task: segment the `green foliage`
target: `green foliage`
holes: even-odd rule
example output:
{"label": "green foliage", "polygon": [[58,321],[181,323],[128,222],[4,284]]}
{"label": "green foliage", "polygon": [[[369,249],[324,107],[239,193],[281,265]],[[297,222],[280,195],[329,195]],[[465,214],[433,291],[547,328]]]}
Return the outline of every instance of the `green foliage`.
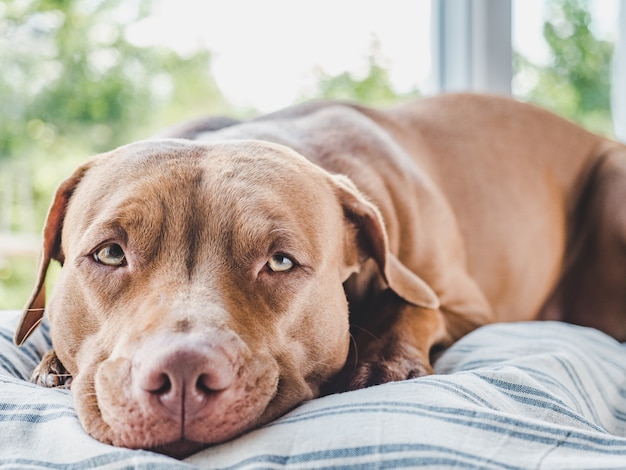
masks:
{"label": "green foliage", "polygon": [[354,101],[375,106],[382,106],[397,103],[400,99],[420,96],[418,90],[414,89],[408,93],[403,94],[395,90],[391,82],[387,68],[383,64],[383,60],[378,42],[374,41],[371,46],[371,50],[368,60],[368,67],[363,77],[359,77],[352,73],[347,71],[334,76],[327,74],[321,70],[317,71],[316,89],[312,96],[306,96],[307,99],[314,98],[333,99]]}
{"label": "green foliage", "polygon": [[[5,175],[18,174],[19,178],[33,185],[36,220],[41,225],[53,187],[87,156],[148,136],[169,124],[201,114],[226,112],[230,108],[220,92],[210,72],[210,53],[201,50],[189,57],[182,57],[169,49],[133,45],[127,38],[128,29],[149,14],[151,1],[147,0],[109,0],[105,2],[88,0],[10,0],[0,4],[0,98],[0,164]],[[20,175],[14,163],[18,161],[25,162],[29,170]],[[24,227],[12,222],[9,228],[23,231]],[[0,200],[0,205],[11,203]]]}
{"label": "green foliage", "polygon": [[4,4],[4,11],[0,11],[0,68],[4,71],[0,76],[0,97],[4,104],[0,109],[0,158],[19,158],[35,150],[54,150],[67,144],[66,139],[71,138],[74,147],[79,143],[88,151],[102,151],[119,145],[154,127],[155,118],[174,95],[180,95],[183,80],[191,75],[196,77],[193,84],[208,107],[205,112],[224,110],[226,105],[209,73],[210,57],[209,52],[199,52],[188,58],[182,58],[170,50],[153,47],[137,47],[127,40],[127,28],[148,15],[150,2],[144,0],[95,2],[87,0],[10,0]]}
{"label": "green foliage", "polygon": [[548,4],[548,19],[544,26],[544,35],[551,52],[551,61],[546,67],[532,64],[522,57],[516,57],[516,71],[535,77],[536,83],[524,98],[564,116],[595,132],[606,135],[611,133],[610,84],[613,43],[598,38],[593,31],[592,20],[586,0],[550,0]]}

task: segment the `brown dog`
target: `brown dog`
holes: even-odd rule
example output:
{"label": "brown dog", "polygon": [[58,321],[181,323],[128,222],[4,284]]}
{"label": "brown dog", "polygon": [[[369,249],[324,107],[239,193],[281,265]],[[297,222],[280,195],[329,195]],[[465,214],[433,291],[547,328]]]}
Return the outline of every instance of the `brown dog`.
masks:
{"label": "brown dog", "polygon": [[487,322],[551,318],[595,326],[622,340],[626,340],[626,147],[589,133],[545,111],[503,98],[452,94],[380,111],[346,103],[308,103],[244,123],[206,121],[189,124],[174,133],[175,139],[138,142],[92,158],[59,187],[44,229],[44,255],[37,284],[14,340],[20,345],[42,318],[40,295],[47,266],[53,258],[64,265],[47,309],[54,348],[36,371],[35,380],[48,386],[65,382],[55,375],[68,372],[79,418],[87,431],[97,439],[120,446],[151,449],[181,457],[213,443],[222,442],[281,415],[298,404],[328,391],[360,387],[432,373],[430,355]]}

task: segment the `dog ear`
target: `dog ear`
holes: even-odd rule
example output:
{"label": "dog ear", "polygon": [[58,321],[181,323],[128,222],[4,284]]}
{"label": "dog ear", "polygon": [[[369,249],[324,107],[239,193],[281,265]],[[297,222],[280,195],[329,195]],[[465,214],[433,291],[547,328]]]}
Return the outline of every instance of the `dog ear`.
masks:
{"label": "dog ear", "polygon": [[361,262],[373,257],[379,270],[388,286],[400,297],[406,301],[417,306],[432,309],[438,309],[440,304],[436,294],[427,283],[401,263],[389,250],[387,233],[383,221],[382,216],[376,206],[370,202],[366,198],[347,177],[339,175],[332,175],[346,218],[356,226],[357,232],[356,238]]}
{"label": "dog ear", "polygon": [[43,245],[35,285],[23,312],[15,333],[14,340],[15,344],[22,345],[25,341],[41,322],[43,318],[45,307],[45,279],[50,262],[54,259],[63,265],[64,257],[61,246],[61,232],[68,203],[75,189],[90,165],[86,164],[75,171],[73,175],[61,183],[56,192],[48,213],[43,232]]}

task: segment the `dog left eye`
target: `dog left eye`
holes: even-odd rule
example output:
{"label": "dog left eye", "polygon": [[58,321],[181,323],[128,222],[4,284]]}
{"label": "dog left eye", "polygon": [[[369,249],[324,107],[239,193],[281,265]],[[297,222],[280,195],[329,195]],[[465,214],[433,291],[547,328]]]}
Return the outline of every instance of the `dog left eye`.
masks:
{"label": "dog left eye", "polygon": [[291,259],[284,255],[280,254],[276,254],[270,258],[266,264],[271,271],[276,272],[284,272],[288,271],[294,267],[294,263]]}
{"label": "dog left eye", "polygon": [[102,247],[97,250],[93,255],[95,261],[101,264],[108,266],[114,267],[118,267],[122,266],[126,264],[126,260],[124,252],[121,247],[117,244],[110,244]]}

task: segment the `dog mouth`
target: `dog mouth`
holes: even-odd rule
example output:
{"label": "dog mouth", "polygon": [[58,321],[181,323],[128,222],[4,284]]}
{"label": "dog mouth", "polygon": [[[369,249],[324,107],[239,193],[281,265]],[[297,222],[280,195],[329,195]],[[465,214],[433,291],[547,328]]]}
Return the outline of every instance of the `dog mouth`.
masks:
{"label": "dog mouth", "polygon": [[178,459],[183,459],[192,455],[211,445],[210,444],[188,440],[183,438],[177,441],[159,445],[148,450]]}

